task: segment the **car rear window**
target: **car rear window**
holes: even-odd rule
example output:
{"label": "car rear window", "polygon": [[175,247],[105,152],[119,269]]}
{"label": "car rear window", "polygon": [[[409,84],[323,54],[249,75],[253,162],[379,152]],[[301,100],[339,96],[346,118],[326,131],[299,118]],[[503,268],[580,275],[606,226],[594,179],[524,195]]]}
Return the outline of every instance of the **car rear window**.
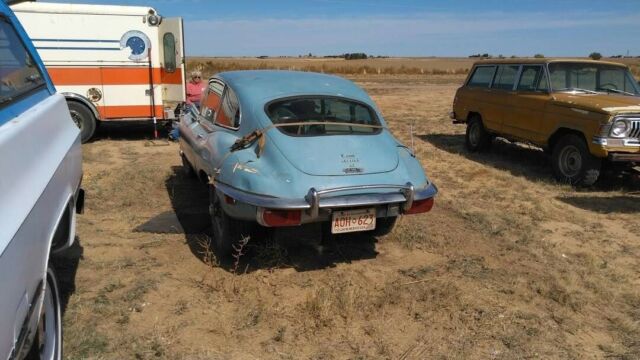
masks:
{"label": "car rear window", "polygon": [[[372,109],[368,106],[359,102],[341,98],[318,96],[292,98],[274,101],[267,105],[266,110],[268,116],[274,124],[300,123],[314,123],[307,125],[295,125],[278,127],[280,131],[289,135],[308,136],[351,134],[371,134],[378,133],[381,129],[374,127],[348,126],[352,124],[358,124],[379,126],[380,122]],[[317,124],[325,121],[328,124]]]}
{"label": "car rear window", "polygon": [[13,99],[45,84],[45,82],[36,64],[13,27],[6,19],[0,17],[0,105],[4,105],[10,103]]}
{"label": "car rear window", "polygon": [[475,68],[475,69],[467,85],[471,87],[481,87],[488,88],[490,85],[493,78],[495,72],[496,66],[479,66]]}

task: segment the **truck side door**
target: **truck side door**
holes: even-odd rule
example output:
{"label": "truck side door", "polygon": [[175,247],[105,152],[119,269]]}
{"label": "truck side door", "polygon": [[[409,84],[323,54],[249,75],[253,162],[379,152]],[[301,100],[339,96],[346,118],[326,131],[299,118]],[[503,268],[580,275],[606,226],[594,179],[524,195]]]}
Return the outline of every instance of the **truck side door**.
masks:
{"label": "truck side door", "polygon": [[545,141],[547,137],[543,134],[542,127],[547,107],[551,98],[546,74],[542,65],[524,65],[522,69],[515,93],[516,100],[513,101],[515,106],[511,108],[510,120],[510,124],[515,135],[521,138],[529,140],[536,143],[541,143]]}

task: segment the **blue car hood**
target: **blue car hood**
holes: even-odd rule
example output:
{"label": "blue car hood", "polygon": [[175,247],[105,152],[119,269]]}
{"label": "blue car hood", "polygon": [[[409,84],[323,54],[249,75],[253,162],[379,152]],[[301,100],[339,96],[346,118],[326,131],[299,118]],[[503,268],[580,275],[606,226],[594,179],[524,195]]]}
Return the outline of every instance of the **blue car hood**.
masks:
{"label": "blue car hood", "polygon": [[326,176],[371,174],[389,172],[397,168],[399,161],[396,141],[384,130],[378,134],[352,135],[292,136],[281,133],[278,129],[274,129],[269,135],[270,140],[274,142],[276,146],[287,160],[300,171],[309,175]]}

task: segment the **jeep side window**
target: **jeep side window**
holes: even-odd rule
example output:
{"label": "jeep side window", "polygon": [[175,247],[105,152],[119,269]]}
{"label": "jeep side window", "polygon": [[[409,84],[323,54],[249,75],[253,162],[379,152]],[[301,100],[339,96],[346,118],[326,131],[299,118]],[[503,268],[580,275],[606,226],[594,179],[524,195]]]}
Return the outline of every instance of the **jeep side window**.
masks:
{"label": "jeep side window", "polygon": [[8,103],[14,99],[44,85],[45,82],[36,64],[13,27],[6,19],[0,17],[0,106]]}
{"label": "jeep side window", "polygon": [[494,75],[497,66],[477,66],[474,71],[467,85],[467,86],[472,87],[488,88],[490,85]]}
{"label": "jeep side window", "polygon": [[212,80],[209,84],[208,88],[204,97],[201,104],[201,114],[204,118],[204,119],[212,124],[215,118],[215,115],[219,108],[221,101],[222,93],[224,89],[224,85],[218,81]]}
{"label": "jeep side window", "polygon": [[519,65],[500,65],[494,82],[492,88],[504,90],[512,90],[514,86],[517,74],[519,69]]}
{"label": "jeep side window", "polygon": [[520,91],[547,91],[548,87],[547,83],[546,74],[543,67],[539,65],[524,65],[521,74],[520,79],[518,83],[517,90]]}

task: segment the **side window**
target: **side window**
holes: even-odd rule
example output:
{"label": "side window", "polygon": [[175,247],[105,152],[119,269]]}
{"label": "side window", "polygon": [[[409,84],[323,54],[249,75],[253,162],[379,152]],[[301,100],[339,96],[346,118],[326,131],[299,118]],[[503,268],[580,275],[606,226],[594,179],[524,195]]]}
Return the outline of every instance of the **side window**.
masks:
{"label": "side window", "polygon": [[498,72],[496,78],[492,86],[492,88],[504,90],[512,90],[515,83],[516,77],[519,69],[519,65],[502,65],[498,67]]}
{"label": "side window", "polygon": [[472,87],[488,88],[490,85],[493,78],[495,72],[496,66],[477,66],[474,71],[467,85],[467,86]]}
{"label": "side window", "polygon": [[624,91],[637,94],[637,86],[636,86],[633,78],[632,75],[631,75],[627,73],[625,78],[625,82]]}
{"label": "side window", "polygon": [[218,111],[221,101],[222,93],[224,89],[224,85],[218,81],[214,80],[210,82],[202,101],[201,106],[201,115],[208,121],[212,123],[214,122],[216,112]]}
{"label": "side window", "polygon": [[13,99],[20,96],[45,84],[45,82],[36,64],[13,27],[6,19],[0,17],[0,106],[7,104]]}
{"label": "side window", "polygon": [[215,123],[222,126],[232,128],[236,128],[239,126],[240,116],[240,112],[238,100],[236,95],[234,91],[227,85],[224,96],[222,100],[222,104],[220,110],[217,115]]}
{"label": "side window", "polygon": [[176,50],[175,45],[176,47],[175,38],[173,33],[169,32],[164,34],[163,39],[164,61],[164,68],[166,72],[171,73],[175,72],[176,68]]}
{"label": "side window", "polygon": [[550,79],[552,87],[555,90],[563,89],[568,87],[567,70],[563,68],[557,66],[553,67],[549,66],[550,74]]}
{"label": "side window", "polygon": [[543,66],[541,73],[541,75],[538,82],[537,89],[539,91],[543,91],[548,92],[549,90],[549,82],[548,80],[546,71],[544,71],[544,67]]}
{"label": "side window", "polygon": [[548,88],[545,71],[543,67],[539,65],[525,65],[523,67],[519,82],[518,81],[517,91],[546,91]]}

